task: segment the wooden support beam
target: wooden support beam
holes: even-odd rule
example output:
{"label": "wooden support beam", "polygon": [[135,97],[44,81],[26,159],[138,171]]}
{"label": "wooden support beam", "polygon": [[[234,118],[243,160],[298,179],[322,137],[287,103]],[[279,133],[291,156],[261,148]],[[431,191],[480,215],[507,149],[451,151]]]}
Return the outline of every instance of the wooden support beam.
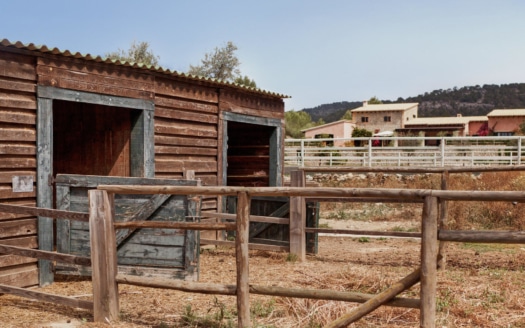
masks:
{"label": "wooden support beam", "polygon": [[115,231],[113,226],[114,214],[114,196],[104,191],[96,190],[88,190],[89,199],[90,219],[89,224],[92,267],[93,301],[94,299],[94,321],[108,324],[118,320],[119,311],[118,296],[118,287],[116,281],[116,277],[118,272],[117,263],[117,253],[115,235]]}
{"label": "wooden support beam", "polygon": [[171,229],[179,229],[202,230],[233,230],[237,229],[235,223],[205,223],[193,222],[159,221],[137,221],[135,222],[118,222],[114,223],[114,229],[141,228],[148,228]]}
{"label": "wooden support beam", "polygon": [[420,238],[422,233],[404,232],[380,231],[351,230],[349,229],[340,229],[318,228],[305,228],[305,233],[318,233],[341,234],[361,235],[378,236],[386,236],[397,237],[416,238]]}
{"label": "wooden support beam", "polygon": [[0,204],[0,212],[35,215],[36,216],[44,216],[50,218],[56,218],[73,220],[85,222],[89,222],[89,214],[87,213],[67,211],[50,209],[25,206],[2,204]]}
{"label": "wooden support beam", "polygon": [[6,254],[10,254],[28,257],[33,258],[44,259],[64,263],[68,263],[86,266],[91,266],[91,259],[87,257],[84,257],[67,254],[62,254],[54,252],[37,250],[14,246],[2,245],[0,243],[0,253]]}
{"label": "wooden support beam", "polygon": [[[229,285],[209,283],[194,282],[160,278],[144,277],[118,274],[116,279],[119,284],[126,284],[152,288],[169,289],[195,293],[225,295],[236,295],[237,290],[236,285]],[[375,295],[353,292],[344,292],[331,290],[313,289],[302,289],[273,286],[250,285],[249,288],[250,293],[254,294],[271,296],[303,298],[363,303],[377,296]],[[406,298],[394,298],[383,304],[387,306],[418,309],[421,306],[419,300]]]}
{"label": "wooden support beam", "polygon": [[460,242],[483,243],[492,243],[515,244],[525,244],[525,231],[478,231],[466,230],[467,231],[460,230],[439,230],[439,234],[438,237],[440,241]]}
{"label": "wooden support beam", "polygon": [[93,302],[89,301],[81,300],[70,297],[50,294],[26,289],[22,288],[4,285],[0,283],[0,292],[3,293],[10,294],[26,298],[67,306],[75,308],[80,308],[89,310],[93,310]]}
{"label": "wooden support beam", "polygon": [[[443,199],[439,199],[439,229],[446,229],[447,222],[448,201]],[[446,262],[446,244],[443,240],[439,243],[438,254],[438,260],[437,265],[440,270],[445,270]],[[444,171],[441,175],[441,190],[448,190],[449,171]]]}
{"label": "wooden support beam", "polygon": [[249,291],[249,255],[248,253],[250,208],[251,198],[246,192],[238,192],[237,208],[237,212],[236,227],[237,225],[235,244],[236,242],[236,257],[237,279],[237,299],[238,321],[238,327],[251,327],[250,316]]}
{"label": "wooden support beam", "polygon": [[419,281],[421,269],[417,269],[404,278],[377,295],[349,313],[343,316],[324,327],[326,328],[337,328],[346,327],[379,307],[392,299],[398,294],[411,287]]}
{"label": "wooden support beam", "polygon": [[[298,196],[290,197],[290,223],[289,228],[290,238],[290,254],[296,255],[298,261],[306,261],[306,234],[305,230],[306,226],[306,206],[304,197]],[[306,184],[305,176],[303,171],[292,171],[290,175],[292,187],[304,187]]]}
{"label": "wooden support beam", "polygon": [[436,197],[425,197],[423,209],[422,226],[421,257],[421,293],[420,326],[427,328],[435,327],[436,309],[437,268],[438,246],[438,202]]}

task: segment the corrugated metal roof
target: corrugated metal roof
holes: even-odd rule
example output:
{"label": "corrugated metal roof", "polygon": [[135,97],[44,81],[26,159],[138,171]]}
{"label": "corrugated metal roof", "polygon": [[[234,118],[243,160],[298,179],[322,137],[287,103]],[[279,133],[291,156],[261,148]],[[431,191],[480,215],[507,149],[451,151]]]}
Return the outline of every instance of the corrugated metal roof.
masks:
{"label": "corrugated metal roof", "polygon": [[417,104],[419,103],[393,103],[391,104],[370,104],[351,110],[351,112],[361,112],[382,111],[404,111],[412,108],[419,105]]}
{"label": "corrugated metal roof", "polygon": [[525,116],[525,109],[494,109],[494,110],[490,112],[490,113],[486,115],[490,117],[503,116]]}
{"label": "corrugated metal roof", "polygon": [[485,116],[458,116],[454,117],[430,117],[416,118],[405,123],[405,127],[407,126],[422,125],[439,125],[462,124],[467,124],[472,121],[488,121],[488,118]]}
{"label": "corrugated metal roof", "polygon": [[201,81],[233,87],[279,98],[292,98],[289,96],[260,89],[244,86],[236,83],[186,74],[156,66],[147,65],[140,63],[136,63],[111,59],[106,57],[102,57],[98,55],[84,54],[77,52],[72,52],[68,50],[61,50],[55,47],[51,48],[45,45],[36,45],[33,43],[26,44],[19,41],[13,43],[7,39],[2,39],[0,42],[0,46],[27,50],[35,52],[44,53],[80,59],[102,63],[147,70],[174,76],[186,78],[192,80]]}

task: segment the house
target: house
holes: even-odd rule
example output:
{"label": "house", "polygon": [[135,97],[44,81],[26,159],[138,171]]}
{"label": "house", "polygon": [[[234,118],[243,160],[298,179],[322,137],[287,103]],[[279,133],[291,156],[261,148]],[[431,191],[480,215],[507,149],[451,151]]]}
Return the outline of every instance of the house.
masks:
{"label": "house", "polygon": [[[333,139],[342,138],[351,138],[353,129],[355,128],[355,123],[349,120],[341,120],[329,123],[302,130],[305,138],[335,138]],[[344,140],[334,140],[334,146],[344,146]]]}
{"label": "house", "polygon": [[[69,194],[57,194],[56,178],[59,174],[76,176],[71,182],[83,188],[82,192],[108,177],[126,179],[164,179],[168,181],[184,179],[187,172],[194,172],[194,180],[199,180],[202,185],[221,186],[278,186],[282,184],[282,155],[284,135],[284,95],[205,78],[187,75],[157,67],[119,61],[42,46],[3,39],[0,43],[0,158],[1,178],[0,197],[1,203],[53,208],[74,202]],[[0,238],[11,245],[52,251],[54,247],[53,220],[20,214],[0,213]],[[38,284],[46,284],[52,271],[49,261],[39,264],[31,258],[4,255],[0,260],[0,282],[22,287]],[[221,198],[203,198],[201,211],[223,211]],[[20,181],[31,188],[16,188]]]}
{"label": "house", "polygon": [[476,134],[483,124],[489,120],[484,116],[463,116],[459,114],[455,117],[422,117],[414,119],[407,123],[406,123],[404,128],[395,129],[398,134],[429,137],[442,136],[470,136]]}
{"label": "house", "polygon": [[418,112],[418,103],[403,103],[381,104],[369,104],[365,101],[361,107],[351,110],[352,118],[356,125],[356,128],[368,130],[375,134],[384,131],[392,131],[404,128],[406,124],[417,118]]}
{"label": "house", "polygon": [[488,121],[488,128],[491,133],[497,136],[511,136],[520,130],[520,125],[525,122],[525,109],[495,109],[488,114],[487,113]]}

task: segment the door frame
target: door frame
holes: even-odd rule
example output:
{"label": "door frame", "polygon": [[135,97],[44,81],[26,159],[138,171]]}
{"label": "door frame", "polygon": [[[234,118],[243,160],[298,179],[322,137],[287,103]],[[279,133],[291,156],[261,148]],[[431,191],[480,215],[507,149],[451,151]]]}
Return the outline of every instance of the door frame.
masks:
{"label": "door frame", "polygon": [[269,142],[270,149],[269,170],[269,186],[282,186],[282,154],[283,134],[282,121],[279,119],[259,117],[252,116],[229,112],[223,112],[222,115],[223,122],[222,123],[222,139],[223,143],[222,148],[223,153],[222,160],[222,185],[226,185],[227,181],[227,172],[228,158],[227,154],[228,144],[228,121],[251,124],[270,127],[274,128],[271,134]]}
{"label": "door frame", "polygon": [[[65,89],[47,86],[37,85],[37,120],[36,124],[37,134],[37,207],[46,208],[53,208],[53,100],[59,100],[140,110],[139,118],[133,123],[130,139],[131,154],[130,158],[131,176],[150,178],[154,177],[154,112],[155,106],[153,101],[148,100],[106,95]],[[53,251],[53,219],[44,217],[38,217],[38,241],[40,250]],[[52,283],[53,278],[50,261],[44,260],[39,260],[39,281],[41,286]]]}

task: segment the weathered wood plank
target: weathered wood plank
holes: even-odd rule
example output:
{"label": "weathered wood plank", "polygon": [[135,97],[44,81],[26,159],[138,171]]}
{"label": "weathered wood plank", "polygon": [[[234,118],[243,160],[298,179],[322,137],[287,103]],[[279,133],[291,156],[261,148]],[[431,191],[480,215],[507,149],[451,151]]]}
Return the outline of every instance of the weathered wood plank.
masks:
{"label": "weathered wood plank", "polygon": [[53,252],[36,250],[13,246],[3,245],[0,241],[0,253],[7,254],[16,255],[34,258],[45,259],[53,261],[83,265],[89,266],[91,263],[91,259],[86,257],[82,257],[74,256],[67,254],[61,254]]}
{"label": "weathered wood plank", "polygon": [[238,325],[241,327],[247,327],[251,326],[250,318],[249,287],[249,233],[250,209],[251,197],[245,192],[239,192],[237,195],[237,205],[236,214],[237,212],[235,245],[236,255],[236,269],[237,273],[236,282],[237,288],[236,293],[237,299]]}
{"label": "weathered wood plank", "polygon": [[88,222],[89,220],[89,213],[83,213],[66,211],[49,209],[29,207],[25,206],[10,205],[6,204],[0,204],[0,211],[28,214],[38,216],[44,216],[53,218],[57,218],[74,220]]}
{"label": "weathered wood plank", "polygon": [[89,310],[93,310],[93,302],[89,301],[81,300],[74,298],[62,296],[54,295],[46,293],[9,286],[1,284],[0,287],[1,292],[41,301],[53,303],[76,308],[80,308]]}
{"label": "weathered wood plank", "polygon": [[3,53],[0,59],[0,76],[6,77],[26,80],[31,81],[36,81],[36,73],[34,61],[32,57],[20,55],[15,55]]}
{"label": "weathered wood plank", "polygon": [[439,229],[438,239],[441,241],[466,242],[473,243],[493,243],[516,244],[520,244],[525,243],[525,231],[488,231],[456,230],[443,230]]}
{"label": "weathered wood plank", "polygon": [[158,118],[170,119],[174,121],[185,121],[215,124],[218,122],[218,118],[216,114],[212,115],[200,113],[191,112],[183,110],[168,108],[157,107],[155,110],[155,117]]}
{"label": "weathered wood plank", "polygon": [[36,91],[36,87],[35,83],[31,82],[25,82],[8,79],[3,78],[5,77],[0,77],[0,89],[13,91],[20,92],[35,93]]}
{"label": "weathered wood plank", "polygon": [[155,135],[155,145],[166,145],[181,146],[202,147],[213,148],[217,148],[218,143],[217,139],[195,138],[179,136],[174,137],[172,136],[167,136]]}
{"label": "weathered wood plank", "polygon": [[3,222],[5,221],[0,222],[0,238],[6,238],[18,236],[23,236],[32,235],[37,233],[37,219],[23,219],[21,220],[11,221]]}
{"label": "weathered wood plank", "polygon": [[[165,97],[161,95],[155,98],[155,104],[158,109],[162,107],[167,108],[174,108],[186,110],[194,112],[206,113],[213,114],[217,116],[218,108],[217,104],[213,104],[191,101]],[[160,113],[159,116],[163,116]],[[172,117],[171,115],[167,117]]]}
{"label": "weathered wood plank", "polygon": [[117,264],[117,255],[115,237],[115,232],[113,226],[114,210],[113,196],[103,191],[95,190],[89,190],[90,216],[90,228],[93,292],[93,301],[94,321],[97,322],[109,323],[118,320],[119,309],[118,296],[118,287],[115,278],[118,273]]}
{"label": "weathered wood plank", "polygon": [[156,228],[179,229],[204,230],[235,230],[235,223],[217,223],[213,224],[209,223],[191,222],[184,222],[162,221],[141,221],[139,222],[115,222],[114,225],[116,229],[129,228]]}
{"label": "weathered wood plank", "polygon": [[[55,180],[57,184],[66,184],[73,187],[97,188],[98,185],[105,184],[123,184],[161,186],[165,185],[180,186],[194,186],[196,181],[176,180],[168,180],[152,178],[126,177],[117,177],[93,176],[89,176],[69,174],[66,175],[62,174],[58,174]],[[149,194],[155,194],[154,192]]]}
{"label": "weathered wood plank", "polygon": [[[130,78],[130,74],[108,74],[110,70],[106,70],[103,72],[97,72],[89,71],[84,69],[79,71],[77,66],[73,69],[70,68],[54,67],[42,65],[38,65],[36,69],[40,79],[44,78],[48,79],[77,81],[88,81],[92,84],[105,85],[123,89],[138,90],[145,92],[155,92],[151,75],[144,75],[142,79],[139,80]],[[136,78],[141,75],[135,74]]]}
{"label": "weathered wood plank", "polygon": [[139,72],[135,69],[120,66],[108,65],[104,63],[88,62],[84,60],[80,59],[51,56],[38,57],[37,62],[38,66],[48,66],[48,68],[59,68],[82,73],[106,76],[123,80],[129,80],[135,82],[137,81],[143,84],[142,88],[147,88],[144,90],[149,90],[153,85],[155,77],[145,72]]}
{"label": "weathered wood plank", "polygon": [[53,87],[68,90],[77,90],[96,94],[107,95],[130,98],[148,100],[152,100],[154,97],[154,93],[147,91],[128,89],[116,87],[108,85],[93,84],[88,81],[59,79],[59,80],[52,76],[39,75],[38,81],[39,87],[42,86]]}
{"label": "weathered wood plank", "polygon": [[155,133],[164,134],[178,135],[187,137],[190,136],[206,137],[211,138],[217,138],[217,131],[215,125],[201,124],[196,123],[178,122],[175,126],[171,120],[157,119],[155,121]]}
{"label": "weathered wood plank", "polygon": [[190,169],[195,170],[195,172],[217,172],[217,162],[215,161],[180,160],[170,159],[161,159],[157,158],[155,161],[156,172],[182,172],[185,170]]}
{"label": "weathered wood plank", "polygon": [[217,149],[213,148],[198,148],[195,146],[184,147],[164,146],[155,146],[155,153],[165,155],[193,155],[200,156],[198,155],[207,156],[217,156]]}
{"label": "weathered wood plank", "polygon": [[0,267],[7,267],[19,265],[24,264],[32,263],[36,264],[38,260],[32,258],[16,256],[14,255],[4,255],[0,256]]}
{"label": "weathered wood plank", "polygon": [[394,298],[395,296],[419,282],[420,272],[419,268],[406,277],[397,282],[382,292],[367,301],[366,302],[349,313],[344,315],[326,326],[328,328],[337,328],[348,327],[351,323],[355,322],[367,314],[373,311]]}
{"label": "weathered wood plank", "polygon": [[[30,111],[25,112],[20,110],[16,111],[12,110],[0,110],[0,122],[10,123],[14,124],[18,124],[35,125],[36,123],[36,112]],[[35,103],[36,104],[36,100]]]}
{"label": "weathered wood plank", "polygon": [[[16,144],[12,143],[14,144],[8,144],[0,145],[0,155],[35,155],[36,153],[36,146],[27,144]],[[1,172],[2,176],[6,174],[6,172]]]}
{"label": "weathered wood plank", "polygon": [[[20,128],[22,129],[10,128],[2,128],[0,131],[0,141],[16,141],[18,142],[23,141],[27,141],[36,142],[36,130],[34,129]],[[1,107],[1,102],[0,105]]]}
{"label": "weathered wood plank", "polygon": [[218,95],[216,87],[209,87],[193,84],[174,78],[165,78],[160,76],[156,76],[155,83],[155,90],[156,94],[188,99],[191,100],[197,100],[203,102],[214,103],[218,103]]}
{"label": "weathered wood plank", "polygon": [[[304,197],[290,197],[290,224],[289,228],[290,238],[290,253],[296,255],[299,261],[306,261],[306,235],[305,231],[306,223],[306,214],[305,212],[306,206]],[[306,182],[304,172],[300,171],[291,171],[291,186],[300,188],[305,186]]]}
{"label": "weathered wood plank", "polygon": [[[129,216],[124,219],[128,222],[139,221],[143,221],[148,219],[171,195],[154,195],[136,211]],[[122,229],[117,232],[116,237],[116,241],[117,247],[137,229],[131,228],[129,229]]]}
{"label": "weathered wood plank", "polygon": [[427,196],[425,200],[423,208],[422,221],[421,259],[421,286],[420,297],[421,301],[420,318],[420,327],[435,327],[436,310],[437,276],[438,246],[438,201],[436,197]]}
{"label": "weathered wood plank", "polygon": [[152,101],[147,100],[116,96],[112,96],[101,94],[94,92],[88,92],[69,90],[56,87],[43,86],[39,85],[38,88],[38,97],[43,98],[56,99],[61,100],[94,104],[124,108],[128,108],[152,111],[154,110],[154,105]]}
{"label": "weathered wood plank", "polygon": [[[6,273],[0,272],[0,284],[12,286],[12,288],[34,286],[38,284],[38,267],[32,263],[27,263],[29,264],[24,264],[18,267],[13,270],[7,270]],[[2,292],[1,288],[0,292]]]}
{"label": "weathered wood plank", "polygon": [[[36,174],[35,170],[13,170],[9,171],[4,171],[0,172],[0,183],[12,183],[13,177],[16,176],[32,176],[34,180],[36,176]],[[0,145],[0,153],[1,155],[2,148]],[[6,203],[5,201],[2,203]]]}

